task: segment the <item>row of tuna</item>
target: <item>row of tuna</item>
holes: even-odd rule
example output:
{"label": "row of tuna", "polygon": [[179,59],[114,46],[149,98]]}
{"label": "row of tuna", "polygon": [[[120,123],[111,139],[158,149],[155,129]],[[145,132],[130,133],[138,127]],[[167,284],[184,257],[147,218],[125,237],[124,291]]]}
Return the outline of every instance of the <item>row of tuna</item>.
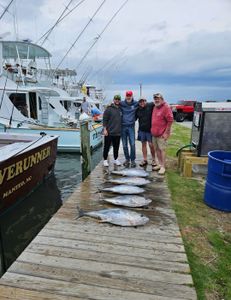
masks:
{"label": "row of tuna", "polygon": [[[149,175],[146,171],[137,169],[126,169],[118,171],[112,171],[113,175],[123,176],[116,179],[111,179],[107,181],[117,185],[103,189],[100,191],[120,194],[124,195],[110,198],[103,198],[102,201],[115,205],[135,208],[140,207],[144,207],[150,204],[151,200],[141,196],[136,195],[139,194],[144,193],[144,189],[139,187],[150,183],[150,180],[146,179]],[[121,226],[137,226],[146,224],[149,220],[149,218],[145,216],[134,211],[119,208],[98,210],[100,211],[85,212],[78,208],[78,218],[83,216],[87,216],[96,218],[101,220],[101,222],[105,222]]]}

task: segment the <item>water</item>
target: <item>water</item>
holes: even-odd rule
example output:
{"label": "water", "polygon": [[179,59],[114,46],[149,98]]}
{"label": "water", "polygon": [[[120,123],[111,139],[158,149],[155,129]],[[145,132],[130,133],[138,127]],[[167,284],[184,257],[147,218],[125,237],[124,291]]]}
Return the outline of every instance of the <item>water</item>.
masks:
{"label": "water", "polygon": [[[71,194],[82,179],[81,170],[81,159],[80,155],[74,154],[58,154],[54,174],[50,177],[42,184],[30,195],[22,201],[18,203],[0,216],[0,276],[9,267],[25,248],[44,226],[67,198]],[[100,148],[92,154],[92,169],[98,164],[102,157],[102,149]]]}

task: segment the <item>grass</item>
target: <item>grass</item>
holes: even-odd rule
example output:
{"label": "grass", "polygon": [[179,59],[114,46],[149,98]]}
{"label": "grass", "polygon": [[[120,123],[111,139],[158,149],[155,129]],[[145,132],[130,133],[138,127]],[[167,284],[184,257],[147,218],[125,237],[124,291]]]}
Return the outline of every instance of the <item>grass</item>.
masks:
{"label": "grass", "polygon": [[168,183],[171,193],[174,207],[184,242],[195,286],[199,300],[207,299],[211,300],[216,299],[231,299],[231,214],[217,211],[206,206],[203,201],[204,185],[204,181],[199,179],[190,179],[181,177],[177,169],[177,160],[175,154],[179,148],[189,143],[190,139],[190,130],[174,123],[172,136],[169,141],[169,146],[167,151],[169,168],[167,173]]}

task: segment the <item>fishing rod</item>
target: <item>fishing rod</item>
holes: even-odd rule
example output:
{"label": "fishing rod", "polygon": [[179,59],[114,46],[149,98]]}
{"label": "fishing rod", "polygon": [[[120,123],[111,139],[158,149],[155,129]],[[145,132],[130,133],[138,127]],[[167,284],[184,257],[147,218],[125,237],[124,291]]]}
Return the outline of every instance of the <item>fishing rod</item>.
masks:
{"label": "fishing rod", "polygon": [[111,18],[106,25],[99,35],[98,35],[93,43],[88,49],[78,64],[76,68],[77,70],[81,64],[88,55],[92,49],[98,41],[109,26],[114,19],[126,4],[129,0],[126,0],[120,7],[116,12]]}
{"label": "fishing rod", "polygon": [[69,53],[75,45],[86,29],[92,21],[93,19],[100,10],[104,4],[105,4],[106,0],[104,0],[97,9],[90,19],[79,34],[71,46],[66,53],[57,66],[54,72],[57,70],[64,60]]}
{"label": "fishing rod", "polygon": [[124,58],[123,56],[127,49],[128,48],[125,48],[117,54],[113,56],[113,57],[106,61],[106,62],[102,67],[97,70],[92,74],[89,74],[91,79],[92,78],[94,77],[101,72],[106,68],[107,68],[113,65],[115,63],[113,62],[116,58],[117,60],[117,57],[120,57],[120,61]]}
{"label": "fishing rod", "polygon": [[8,9],[14,0],[11,0],[7,6],[4,10],[0,17],[0,21],[4,15],[8,10]]}
{"label": "fishing rod", "polygon": [[51,28],[49,32],[45,35],[43,42],[42,41],[41,46],[43,46],[43,45],[46,41],[50,35],[53,30],[59,22],[60,20],[68,9],[69,9],[70,4],[74,1],[72,0],[69,1],[69,2],[62,12],[58,19],[55,23]]}
{"label": "fishing rod", "polygon": [[40,40],[41,40],[55,28],[60,22],[64,19],[79,6],[85,1],[87,0],[81,0],[80,2],[75,5],[72,9],[63,16],[62,17],[60,16],[54,25],[50,28],[37,40],[36,44],[40,42]]}

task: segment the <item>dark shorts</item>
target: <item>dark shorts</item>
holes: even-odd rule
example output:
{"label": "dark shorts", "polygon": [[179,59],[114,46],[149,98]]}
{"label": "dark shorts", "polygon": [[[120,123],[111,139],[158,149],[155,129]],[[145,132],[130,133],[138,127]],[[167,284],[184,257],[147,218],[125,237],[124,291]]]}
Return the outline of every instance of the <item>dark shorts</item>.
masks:
{"label": "dark shorts", "polygon": [[147,132],[146,132],[139,130],[138,133],[138,137],[137,139],[142,142],[147,142],[145,141],[152,142],[152,137],[151,133]]}

